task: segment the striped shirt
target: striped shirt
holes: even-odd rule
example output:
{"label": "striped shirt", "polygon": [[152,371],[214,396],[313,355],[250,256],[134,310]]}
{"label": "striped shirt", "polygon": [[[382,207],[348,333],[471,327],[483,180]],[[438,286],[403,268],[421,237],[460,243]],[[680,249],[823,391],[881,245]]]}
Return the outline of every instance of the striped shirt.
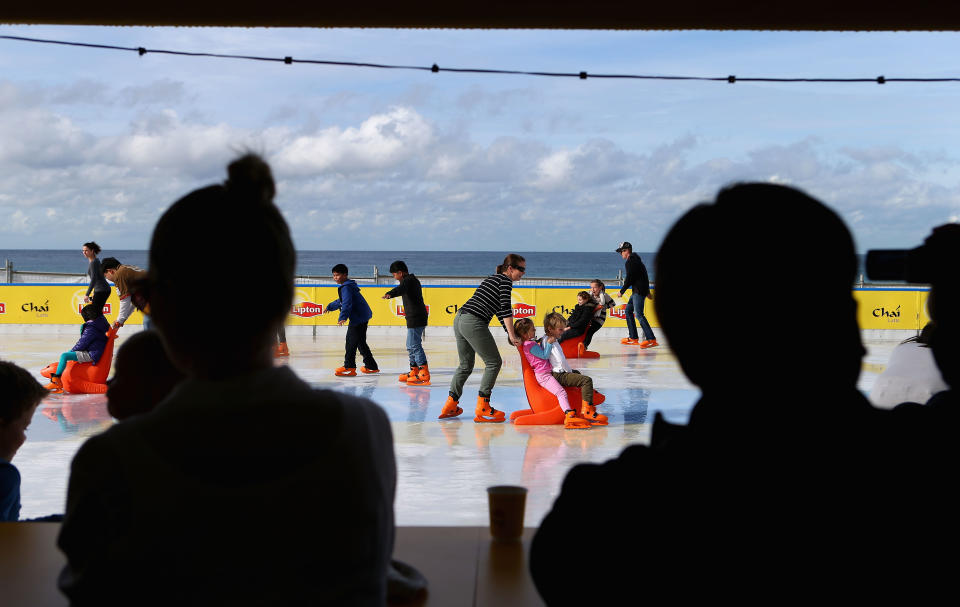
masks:
{"label": "striped shirt", "polygon": [[599,310],[596,310],[592,321],[594,325],[598,327],[605,322],[607,314],[607,309],[615,307],[616,304],[611,297],[604,292],[602,290],[598,298],[592,298],[594,305],[602,304]]}
{"label": "striped shirt", "polygon": [[506,318],[512,318],[511,296],[512,282],[505,274],[493,274],[484,279],[470,299],[463,305],[461,309],[489,323],[495,313],[502,324]]}

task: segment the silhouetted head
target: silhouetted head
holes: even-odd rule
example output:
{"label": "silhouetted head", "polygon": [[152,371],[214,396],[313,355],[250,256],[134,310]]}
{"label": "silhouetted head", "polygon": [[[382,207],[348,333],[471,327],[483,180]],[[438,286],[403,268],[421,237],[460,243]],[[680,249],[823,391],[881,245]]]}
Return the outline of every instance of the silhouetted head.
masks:
{"label": "silhouetted head", "polygon": [[26,370],[8,361],[0,361],[0,459],[11,461],[19,448],[26,439],[25,432],[39,403],[49,392]]}
{"label": "silhouetted head", "polygon": [[930,278],[931,290],[928,301],[928,312],[935,325],[930,341],[934,356],[944,381],[954,389],[960,387],[960,268],[956,262],[960,257],[960,224],[948,224],[935,228],[924,244],[924,248],[930,252],[926,257],[930,264],[928,271]]}
{"label": "silhouetted head", "polygon": [[[226,183],[195,190],[172,205],[159,220],[153,234],[150,250],[148,295],[152,317],[165,342],[172,361],[189,374],[211,377],[243,374],[253,366],[270,365],[270,352],[277,330],[291,309],[295,266],[295,253],[287,224],[273,201],[275,187],[270,168],[260,157],[248,154],[230,163]],[[248,283],[255,286],[251,294],[240,296],[239,286]]]}
{"label": "silhouetted head", "polygon": [[823,384],[855,386],[864,352],[856,318],[856,305],[851,292],[857,268],[853,239],[841,219],[823,204],[796,189],[778,185],[754,183],[737,185],[721,190],[715,202],[694,207],[671,228],[657,255],[655,305],[662,328],[686,375],[706,392],[714,389],[741,390],[774,385],[782,390],[809,386],[812,391]]}
{"label": "silhouetted head", "polygon": [[28,371],[11,362],[0,360],[0,392],[3,396],[0,400],[0,424],[7,423],[22,417],[29,412],[31,415],[33,410],[49,393]]}
{"label": "silhouetted head", "polygon": [[403,260],[397,260],[392,263],[389,268],[390,273],[401,272],[405,274],[409,273],[408,267]]}
{"label": "silhouetted head", "polygon": [[135,415],[149,412],[170,393],[177,383],[184,379],[184,374],[171,363],[165,350],[159,334],[155,331],[141,331],[130,336],[118,350],[114,365],[114,376],[109,380],[106,394],[108,411],[115,419],[122,420]]}

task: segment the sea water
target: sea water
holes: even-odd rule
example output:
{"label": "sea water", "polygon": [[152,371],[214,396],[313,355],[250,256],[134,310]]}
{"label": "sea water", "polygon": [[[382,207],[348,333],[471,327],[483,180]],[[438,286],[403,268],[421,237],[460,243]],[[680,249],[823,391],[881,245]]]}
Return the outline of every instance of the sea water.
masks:
{"label": "sea water", "polygon": [[[413,274],[424,276],[484,276],[494,273],[496,266],[502,262],[506,252],[472,251],[298,251],[296,274],[300,276],[330,277],[333,266],[339,263],[347,264],[351,275],[358,278],[374,276],[374,267],[380,276],[389,276],[389,265],[396,260],[403,260]],[[624,263],[620,255],[612,250],[608,252],[517,252],[526,259],[527,277],[600,279],[609,280],[617,277],[618,271],[623,273]],[[67,250],[0,249],[0,269],[4,260],[9,260],[16,272],[53,272],[75,274],[85,274],[88,263],[78,249]],[[104,249],[99,256],[101,260],[107,257],[116,257],[121,263],[146,268],[148,263],[148,255],[146,250],[112,250]],[[655,253],[639,253],[652,277]],[[236,264],[243,265],[243,257],[237,256]]]}

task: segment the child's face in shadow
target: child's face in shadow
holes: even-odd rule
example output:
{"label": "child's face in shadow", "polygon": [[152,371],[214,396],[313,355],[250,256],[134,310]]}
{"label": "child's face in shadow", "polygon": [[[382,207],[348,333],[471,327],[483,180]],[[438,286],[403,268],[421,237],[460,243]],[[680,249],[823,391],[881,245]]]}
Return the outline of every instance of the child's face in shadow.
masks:
{"label": "child's face in shadow", "polygon": [[31,421],[37,405],[33,405],[18,418],[10,420],[0,420],[0,458],[7,461],[11,461],[19,448],[25,442],[26,438],[25,432]]}
{"label": "child's face in shadow", "polygon": [[589,299],[581,296],[578,296],[578,304],[583,305],[587,305],[585,304],[589,303]]}

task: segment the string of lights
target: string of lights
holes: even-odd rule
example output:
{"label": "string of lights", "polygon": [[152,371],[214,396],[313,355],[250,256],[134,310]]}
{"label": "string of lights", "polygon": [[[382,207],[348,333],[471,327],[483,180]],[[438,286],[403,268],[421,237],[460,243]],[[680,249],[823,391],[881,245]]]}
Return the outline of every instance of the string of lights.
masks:
{"label": "string of lights", "polygon": [[607,79],[726,82],[732,84],[739,82],[802,83],[933,83],[960,82],[960,77],[897,77],[889,78],[884,76],[852,78],[820,77],[807,78],[793,77],[746,77],[731,75],[713,77],[707,76],[620,74],[589,73],[585,71],[556,72],[502,69],[441,67],[437,63],[427,66],[382,64],[378,63],[308,59],[297,59],[290,56],[278,57],[183,51],[164,49],[150,49],[143,47],[127,47],[113,45],[1,35],[0,39],[15,41],[81,47],[130,52],[135,52],[140,56],[154,54],[283,63],[288,65],[303,64],[345,67],[386,69],[490,75],[510,75],[588,79]]}

